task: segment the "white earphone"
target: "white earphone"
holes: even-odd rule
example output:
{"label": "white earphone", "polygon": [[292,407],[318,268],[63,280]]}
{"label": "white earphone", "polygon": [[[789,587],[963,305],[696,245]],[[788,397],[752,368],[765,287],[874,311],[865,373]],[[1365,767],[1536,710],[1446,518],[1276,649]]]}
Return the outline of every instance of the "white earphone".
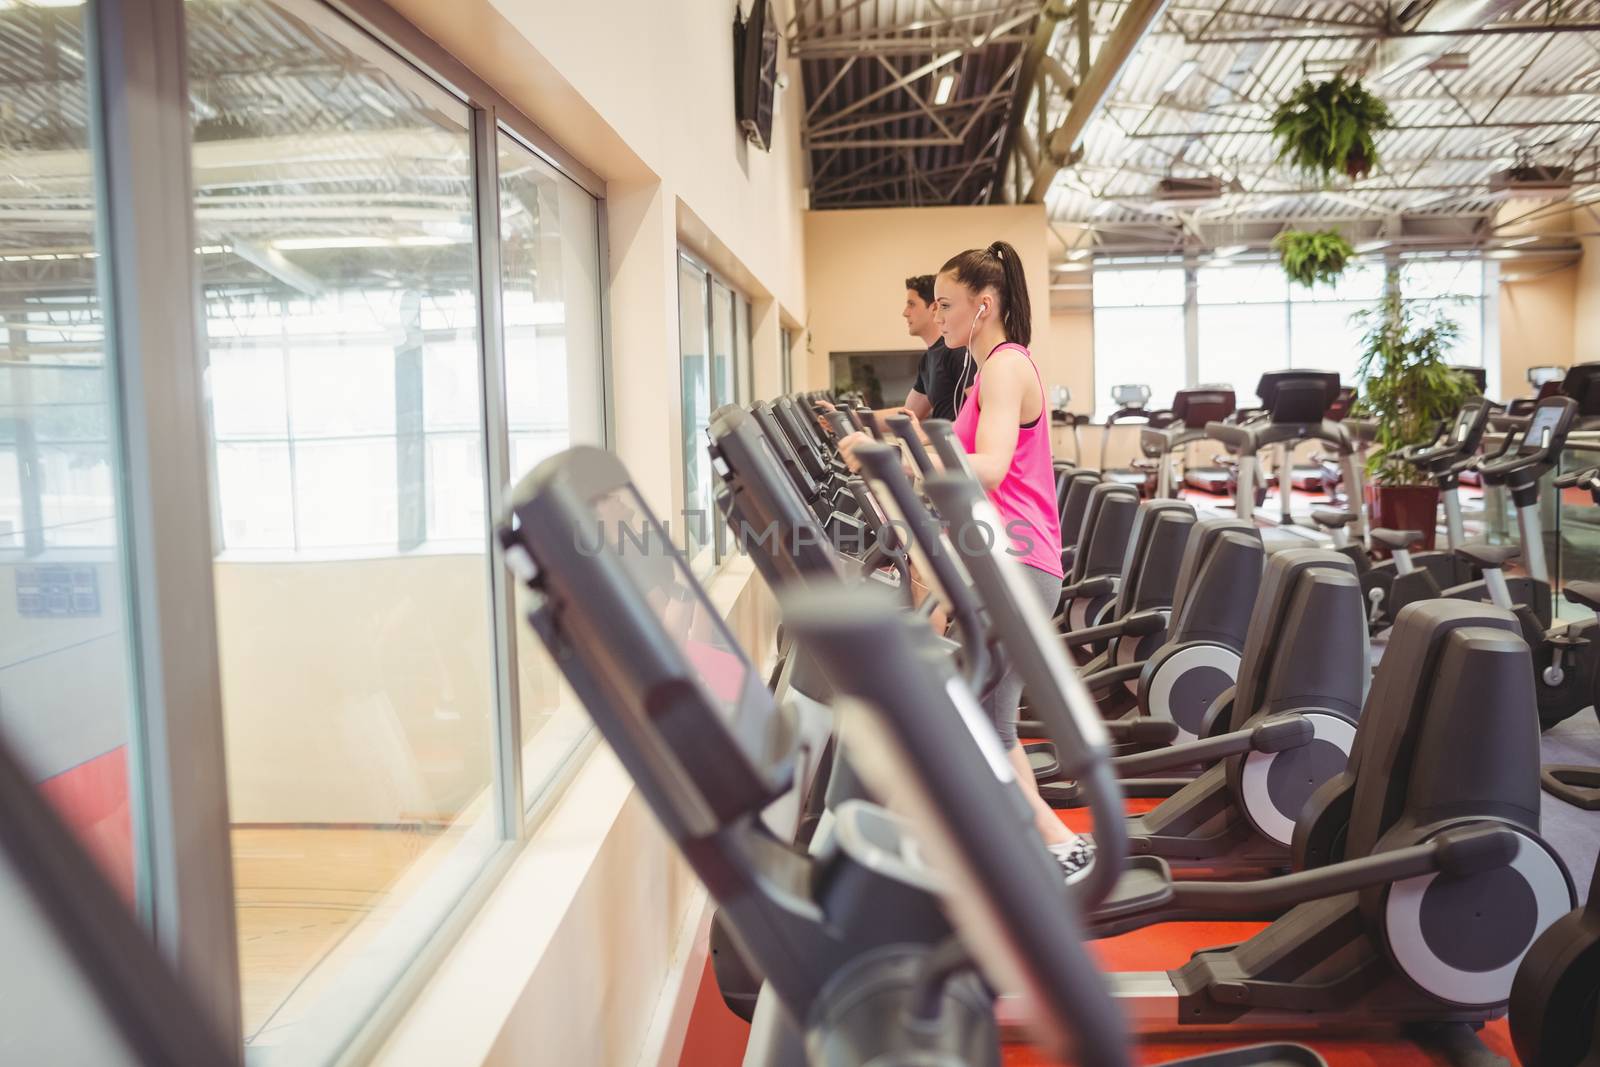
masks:
{"label": "white earphone", "polygon": [[964,354],[963,368],[955,391],[952,398],[952,405],[959,412],[966,384],[968,371],[972,365],[971,350],[978,322],[988,310],[988,303],[986,299],[980,302],[978,311],[974,318],[972,327]]}
{"label": "white earphone", "polygon": [[955,389],[952,398],[952,406],[959,414],[966,385],[967,374],[971,363],[970,348],[963,350],[963,366]]}

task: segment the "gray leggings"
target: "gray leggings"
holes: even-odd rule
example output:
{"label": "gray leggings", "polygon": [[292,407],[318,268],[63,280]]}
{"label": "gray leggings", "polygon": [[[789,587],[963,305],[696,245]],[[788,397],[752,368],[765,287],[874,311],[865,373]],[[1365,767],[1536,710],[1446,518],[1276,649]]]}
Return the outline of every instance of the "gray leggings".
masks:
{"label": "gray leggings", "polygon": [[[1017,714],[1024,685],[1023,680],[1008,661],[1002,677],[982,703],[983,708],[989,715],[1004,748],[1009,751],[1018,745]],[[1044,608],[1047,617],[1053,615],[1060,599],[1063,580],[1035,567],[1024,565],[1020,567],[1026,585],[1033,591],[1040,606]],[[999,654],[1004,655],[1004,645],[996,647]]]}

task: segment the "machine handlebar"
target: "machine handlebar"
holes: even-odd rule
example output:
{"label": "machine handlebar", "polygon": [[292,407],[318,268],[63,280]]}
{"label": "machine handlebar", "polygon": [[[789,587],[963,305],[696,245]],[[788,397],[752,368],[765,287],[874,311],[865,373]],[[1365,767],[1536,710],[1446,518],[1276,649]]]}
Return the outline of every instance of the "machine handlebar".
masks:
{"label": "machine handlebar", "polygon": [[886,421],[890,429],[905,445],[919,471],[925,475],[934,473],[936,468],[926,450],[921,437],[918,433],[911,417],[903,414],[887,416]]}

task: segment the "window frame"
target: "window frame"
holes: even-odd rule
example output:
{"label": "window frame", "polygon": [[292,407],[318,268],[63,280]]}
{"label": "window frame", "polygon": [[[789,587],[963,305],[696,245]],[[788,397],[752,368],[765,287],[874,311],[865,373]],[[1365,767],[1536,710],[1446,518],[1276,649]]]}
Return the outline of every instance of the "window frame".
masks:
{"label": "window frame", "polygon": [[[680,341],[682,336],[682,285],[685,266],[700,272],[705,311],[706,365],[705,384],[708,415],[718,408],[714,364],[716,359],[717,291],[719,286],[731,295],[730,342],[727,403],[748,403],[753,397],[753,302],[746,292],[694,251],[680,242],[677,248],[676,267],[680,293],[678,302]],[[695,567],[695,558],[689,559],[691,569],[697,579],[704,581],[717,573],[734,554],[727,550],[724,525],[717,520],[714,493],[705,516],[709,545],[712,554],[709,566]],[[678,464],[677,510],[685,525],[684,546],[687,554],[689,464],[698,457],[686,451]],[[681,397],[683,381],[683,353],[680,346],[678,382]],[[680,410],[680,435],[690,414]],[[740,323],[744,326],[744,346],[740,346]]]}
{"label": "window frame", "polygon": [[[216,483],[204,370],[208,349],[201,330],[202,293],[195,256],[187,36],[183,0],[130,0],[84,7],[91,146],[100,254],[97,271],[103,302],[122,555],[131,590],[128,629],[134,677],[128,741],[140,884],[140,915],[165,956],[197,991],[213,1024],[244,1059],[219,656],[213,584]],[[340,20],[469,109],[479,292],[477,325],[488,517],[504,508],[509,464],[499,260],[497,133],[505,131],[596,200],[600,434],[608,446],[615,436],[605,184],[459,61],[379,0],[307,0],[320,17]],[[510,575],[485,528],[495,700],[495,847],[462,893],[436,915],[416,954],[386,983],[350,1033],[328,1048],[327,1062],[363,1061],[383,1043],[598,742],[591,725],[567,752],[535,799],[524,803],[518,694],[513,676],[517,619]]]}

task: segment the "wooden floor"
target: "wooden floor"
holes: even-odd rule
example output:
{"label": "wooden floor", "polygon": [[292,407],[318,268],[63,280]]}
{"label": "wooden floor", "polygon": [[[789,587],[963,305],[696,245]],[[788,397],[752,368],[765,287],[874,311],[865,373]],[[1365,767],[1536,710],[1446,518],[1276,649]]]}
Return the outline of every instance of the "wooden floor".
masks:
{"label": "wooden floor", "polygon": [[244,1025],[247,1044],[271,1039],[273,1032],[292,1027],[300,1016],[298,1004],[310,1002],[315,991],[337,981],[335,954],[353,942],[378,936],[394,896],[390,891],[402,877],[413,877],[437,861],[455,834],[420,829],[325,828],[321,827],[271,828],[240,827],[232,831]]}

